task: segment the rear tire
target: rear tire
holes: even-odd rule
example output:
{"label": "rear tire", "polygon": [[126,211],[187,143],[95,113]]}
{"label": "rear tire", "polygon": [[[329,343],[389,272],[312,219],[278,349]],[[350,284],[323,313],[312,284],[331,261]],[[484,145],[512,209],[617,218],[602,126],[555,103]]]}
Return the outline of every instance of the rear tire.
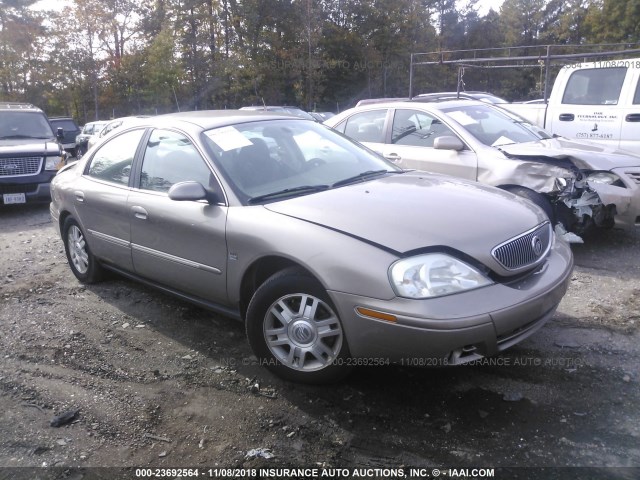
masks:
{"label": "rear tire", "polygon": [[273,275],[257,289],[249,304],[246,317],[246,330],[250,346],[262,365],[283,379],[304,383],[321,384],[339,381],[352,370],[348,364],[349,353],[346,339],[341,322],[327,293],[317,280],[300,268],[289,268]]}
{"label": "rear tire", "polygon": [[68,217],[65,221],[62,229],[64,246],[67,258],[72,271],[76,278],[83,283],[91,284],[100,281],[103,275],[102,267],[92,253],[88,244],[84,233],[75,219]]}

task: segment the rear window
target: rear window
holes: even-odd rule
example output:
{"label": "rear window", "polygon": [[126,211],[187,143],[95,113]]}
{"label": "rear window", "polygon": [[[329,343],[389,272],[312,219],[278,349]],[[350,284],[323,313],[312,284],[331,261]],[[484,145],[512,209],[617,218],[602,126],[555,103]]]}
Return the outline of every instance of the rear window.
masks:
{"label": "rear window", "polygon": [[571,74],[562,101],[563,104],[583,105],[617,105],[627,70],[624,66],[614,68],[598,68],[578,70]]}

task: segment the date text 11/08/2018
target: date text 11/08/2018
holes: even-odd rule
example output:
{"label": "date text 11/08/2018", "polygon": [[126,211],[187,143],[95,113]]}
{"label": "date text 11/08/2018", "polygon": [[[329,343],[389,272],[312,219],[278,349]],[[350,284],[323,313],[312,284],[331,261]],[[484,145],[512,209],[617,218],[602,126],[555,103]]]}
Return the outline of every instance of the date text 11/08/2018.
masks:
{"label": "date text 11/08/2018", "polygon": [[271,468],[249,469],[219,468],[210,469],[200,468],[172,468],[160,469],[139,468],[135,470],[136,478],[199,478],[197,477],[222,479],[241,478],[304,478],[308,479],[317,478],[343,479],[360,478],[407,478],[416,479],[437,478],[441,476],[455,477],[490,478],[495,477],[495,470],[491,468],[473,469],[452,469],[398,468],[322,468]]}

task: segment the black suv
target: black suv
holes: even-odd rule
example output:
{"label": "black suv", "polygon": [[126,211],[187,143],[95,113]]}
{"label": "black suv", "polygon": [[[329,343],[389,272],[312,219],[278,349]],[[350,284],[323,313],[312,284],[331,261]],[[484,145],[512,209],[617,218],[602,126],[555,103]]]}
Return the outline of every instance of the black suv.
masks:
{"label": "black suv", "polygon": [[50,183],[58,168],[66,162],[67,155],[58,142],[47,117],[42,110],[30,104],[0,102],[0,204],[18,204],[35,201],[50,201]]}
{"label": "black suv", "polygon": [[73,118],[69,117],[49,117],[49,120],[53,128],[54,133],[57,133],[61,127],[63,131],[63,136],[62,145],[65,150],[70,153],[71,156],[76,157],[76,137],[80,134],[81,130],[80,128]]}

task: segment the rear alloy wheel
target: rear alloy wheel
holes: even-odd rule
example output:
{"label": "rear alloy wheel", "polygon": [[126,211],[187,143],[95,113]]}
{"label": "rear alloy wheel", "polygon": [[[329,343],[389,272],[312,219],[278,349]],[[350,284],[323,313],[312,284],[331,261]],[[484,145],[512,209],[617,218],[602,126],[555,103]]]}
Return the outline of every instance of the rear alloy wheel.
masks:
{"label": "rear alloy wheel", "polygon": [[67,258],[72,271],[79,280],[84,283],[94,283],[100,280],[102,276],[102,268],[93,255],[90,250],[83,232],[78,224],[72,217],[66,219],[63,228],[63,237]]}
{"label": "rear alloy wheel", "polygon": [[339,318],[326,292],[318,282],[301,269],[293,268],[285,270],[274,275],[258,288],[249,305],[247,313],[247,335],[252,349],[263,365],[284,379],[307,383],[323,383],[334,382],[344,377],[350,370],[347,365],[348,351],[345,335]]}

